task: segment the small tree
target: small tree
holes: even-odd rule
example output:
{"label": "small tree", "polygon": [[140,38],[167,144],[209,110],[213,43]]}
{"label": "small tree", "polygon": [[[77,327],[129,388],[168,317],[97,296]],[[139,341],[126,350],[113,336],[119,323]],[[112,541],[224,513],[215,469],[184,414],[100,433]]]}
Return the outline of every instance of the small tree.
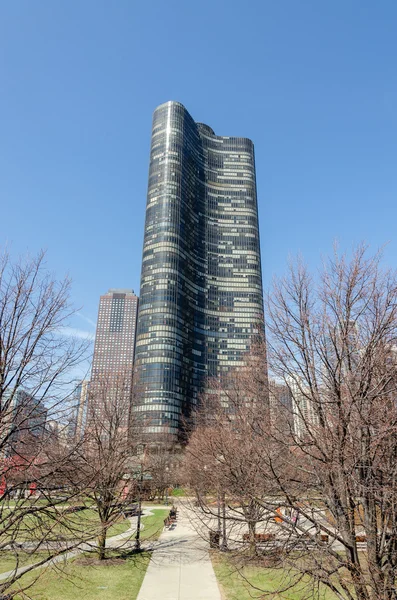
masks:
{"label": "small tree", "polygon": [[397,334],[397,278],[395,273],[380,269],[380,255],[366,257],[366,247],[359,247],[350,260],[336,252],[324,265],[319,277],[314,279],[300,260],[291,266],[287,277],[276,281],[268,299],[268,338],[269,364],[276,378],[283,381],[290,392],[292,423],[289,436],[273,431],[273,445],[262,445],[263,474],[271,481],[281,502],[288,510],[300,515],[298,525],[284,521],[282,529],[289,529],[299,543],[304,558],[295,563],[286,555],[286,564],[310,575],[314,584],[322,583],[340,597],[363,599],[394,598],[397,567],[397,466],[396,344]]}
{"label": "small tree", "polygon": [[106,554],[106,541],[108,530],[123,516],[125,508],[135,499],[137,483],[133,476],[132,460],[134,452],[133,433],[130,420],[131,398],[131,375],[129,370],[116,373],[105,373],[92,381],[88,402],[88,412],[81,467],[86,479],[84,494],[90,506],[96,510],[100,523],[97,546],[99,559],[104,559]]}
{"label": "small tree", "polygon": [[262,347],[256,344],[244,369],[231,373],[224,381],[213,381],[210,386],[211,392],[203,399],[196,418],[197,426],[187,447],[185,460],[186,474],[190,485],[195,490],[198,501],[197,506],[192,508],[200,518],[211,530],[217,521],[216,529],[222,540],[221,549],[226,550],[228,546],[228,537],[232,547],[241,547],[243,538],[248,536],[250,555],[256,554],[256,526],[266,521],[266,512],[258,500],[268,493],[258,462],[258,447],[262,442],[262,425],[259,429],[256,423],[258,419],[268,418],[269,410],[267,371],[258,369],[257,347]]}
{"label": "small tree", "polygon": [[158,498],[162,500],[167,496],[168,490],[172,488],[179,483],[180,464],[182,459],[181,454],[175,451],[167,450],[159,446],[159,447],[148,448],[146,460],[146,470],[150,477],[149,483],[152,498]]}
{"label": "small tree", "polygon": [[[30,541],[29,552],[34,556],[37,551],[47,547],[49,558],[66,551],[76,543],[71,527],[70,543],[56,546],[49,544],[60,526],[69,527],[61,505],[66,497],[70,499],[70,490],[65,484],[73,467],[74,448],[70,447],[62,453],[53,454],[47,436],[46,419],[65,419],[70,408],[68,400],[70,372],[86,355],[88,344],[62,335],[62,331],[73,311],[69,303],[70,283],[68,279],[57,281],[46,271],[43,252],[36,257],[13,261],[6,252],[0,256],[0,549],[15,553],[15,570],[7,580],[0,582],[0,594],[15,594],[9,590],[22,576],[17,570],[21,555],[20,542]],[[79,478],[75,471],[73,479],[76,483]]]}
{"label": "small tree", "polygon": [[[267,345],[257,346],[254,355],[248,358],[246,369],[234,374],[227,393],[226,411],[216,413],[211,424],[200,424],[188,452],[195,458],[197,467],[204,462],[204,454],[223,459],[217,463],[218,474],[232,498],[233,490],[244,490],[243,502],[252,501],[263,509],[262,520],[256,523],[263,535],[259,550],[270,562],[284,571],[279,588],[261,590],[266,595],[282,594],[299,583],[301,591],[311,597],[320,595],[326,588],[342,600],[394,600],[397,569],[397,389],[397,275],[381,269],[379,255],[367,258],[365,248],[359,247],[350,260],[336,252],[317,278],[312,277],[301,261],[291,265],[288,277],[276,281],[268,297]],[[244,565],[253,553],[240,552],[235,538],[234,548]],[[268,366],[274,381],[268,386],[264,377]],[[268,391],[268,402],[263,400]]]}

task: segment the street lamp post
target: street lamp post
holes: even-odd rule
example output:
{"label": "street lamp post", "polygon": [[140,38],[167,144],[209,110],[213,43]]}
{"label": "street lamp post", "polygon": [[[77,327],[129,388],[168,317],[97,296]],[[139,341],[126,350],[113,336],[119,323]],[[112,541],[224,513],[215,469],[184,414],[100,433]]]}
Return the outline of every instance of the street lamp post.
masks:
{"label": "street lamp post", "polygon": [[143,455],[140,466],[140,471],[138,489],[138,508],[137,525],[137,529],[135,537],[135,551],[141,551],[140,536],[141,525],[142,499],[142,490],[144,470],[144,463],[145,455]]}
{"label": "street lamp post", "polygon": [[143,472],[141,471],[138,490],[138,508],[137,525],[137,529],[135,539],[135,550],[139,552],[141,548],[140,543],[141,518],[141,514],[142,500],[141,496],[143,477]]}
{"label": "street lamp post", "polygon": [[223,492],[222,497],[222,511],[223,527],[222,542],[221,547],[221,551],[227,551],[228,549],[227,542],[227,538],[226,517],[226,496],[225,492]]}
{"label": "street lamp post", "polygon": [[[221,496],[222,512],[222,542],[220,548],[221,551],[228,551],[227,538],[226,512],[226,493],[224,489]],[[225,457],[221,454],[217,456],[217,462],[221,465],[225,464]],[[218,505],[218,519],[220,512]],[[219,499],[219,494],[218,497]]]}
{"label": "street lamp post", "polygon": [[220,539],[221,533],[221,506],[220,497],[220,493],[218,490],[217,497],[217,531]]}
{"label": "street lamp post", "polygon": [[168,506],[168,476],[169,468],[167,465],[165,469],[166,475],[166,496],[165,505]]}

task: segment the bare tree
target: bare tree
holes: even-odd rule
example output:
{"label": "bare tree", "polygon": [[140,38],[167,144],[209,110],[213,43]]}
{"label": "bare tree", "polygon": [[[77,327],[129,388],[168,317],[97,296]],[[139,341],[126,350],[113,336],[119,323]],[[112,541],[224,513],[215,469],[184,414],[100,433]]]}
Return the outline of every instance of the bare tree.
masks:
{"label": "bare tree", "polygon": [[196,415],[197,427],[191,437],[186,450],[185,465],[186,479],[195,492],[197,499],[196,505],[192,507],[201,522],[216,532],[221,541],[220,548],[226,551],[231,543],[232,548],[241,548],[243,540],[248,540],[251,555],[256,554],[256,527],[266,522],[266,512],[259,501],[268,491],[264,482],[258,456],[258,447],[262,442],[263,427],[256,427],[258,418],[268,418],[269,408],[267,370],[259,368],[258,348],[262,350],[262,345],[256,344],[253,349],[244,369],[229,374],[226,380],[211,381],[210,391],[202,400],[200,409]]}
{"label": "bare tree", "polygon": [[[318,277],[311,276],[302,261],[291,265],[288,276],[275,282],[268,298],[267,347],[257,347],[254,359],[249,359],[250,369],[258,373],[257,377],[233,376],[238,393],[229,394],[228,403],[232,405],[230,431],[234,429],[235,456],[243,455],[240,474],[234,463],[236,457],[226,451],[233,443],[220,445],[226,421],[214,433],[200,425],[196,435],[201,435],[206,447],[216,436],[218,448],[211,455],[221,453],[223,460],[217,463],[227,487],[232,473],[243,483],[247,500],[251,498],[264,510],[263,519],[259,524],[258,549],[271,564],[283,570],[282,587],[262,590],[266,594],[283,593],[300,582],[310,596],[318,595],[324,586],[339,598],[365,600],[394,599],[397,562],[397,431],[396,374],[397,278],[395,273],[381,270],[380,255],[367,258],[365,247],[359,247],[350,259],[337,253],[325,263]],[[275,383],[268,386],[268,403],[263,401],[266,383],[260,381],[268,366]],[[234,549],[245,563],[247,556],[234,543]]]}
{"label": "bare tree", "polygon": [[171,450],[167,450],[160,446],[156,447],[148,448],[145,468],[150,477],[148,481],[150,485],[150,491],[152,499],[158,498],[163,501],[167,494],[180,482],[180,466],[182,458],[182,454],[175,449]]}
{"label": "bare tree", "polygon": [[92,382],[88,400],[88,410],[85,437],[83,443],[83,449],[81,469],[86,478],[86,484],[83,489],[83,494],[90,507],[96,511],[100,522],[97,548],[99,560],[106,557],[106,540],[109,528],[123,517],[127,508],[137,496],[137,473],[134,474],[133,456],[135,451],[134,434],[130,418],[131,400],[131,374],[128,370],[117,373],[104,373]]}
{"label": "bare tree", "polygon": [[[52,544],[63,517],[62,503],[66,493],[53,489],[64,485],[66,469],[71,470],[72,447],[55,457],[51,450],[45,425],[47,418],[64,419],[70,409],[68,400],[71,372],[86,355],[88,344],[63,335],[62,330],[73,313],[69,300],[70,280],[56,281],[45,268],[44,254],[14,262],[6,252],[0,258],[0,549],[14,553],[15,569],[8,579],[0,583],[0,594],[8,593],[12,598],[11,586],[19,580],[22,574],[18,571],[21,555],[29,554],[31,562],[45,562],[46,558],[65,552],[68,545]],[[38,551],[47,548],[47,555],[35,558]]]}
{"label": "bare tree", "polygon": [[268,302],[269,362],[275,376],[283,380],[291,395],[294,426],[289,437],[275,436],[282,459],[275,468],[274,452],[264,451],[263,463],[275,482],[285,507],[302,517],[298,538],[305,552],[304,569],[316,581],[324,584],[342,598],[391,598],[395,596],[395,581],[397,564],[396,479],[397,426],[396,391],[397,277],[395,273],[380,269],[380,255],[367,258],[364,246],[358,248],[350,260],[336,252],[324,265],[318,280],[313,278],[301,261],[291,266],[289,276],[275,283]]}

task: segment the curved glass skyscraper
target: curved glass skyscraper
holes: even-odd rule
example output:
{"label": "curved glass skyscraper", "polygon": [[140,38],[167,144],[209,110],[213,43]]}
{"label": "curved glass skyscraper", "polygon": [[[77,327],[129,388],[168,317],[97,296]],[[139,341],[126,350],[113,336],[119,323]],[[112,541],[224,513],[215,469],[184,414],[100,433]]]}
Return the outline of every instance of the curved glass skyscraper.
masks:
{"label": "curved glass skyscraper", "polygon": [[165,434],[176,440],[183,434],[182,423],[195,405],[209,378],[221,376],[232,368],[239,366],[254,333],[260,331],[263,309],[254,153],[254,146],[248,138],[218,137],[210,127],[194,121],[183,105],[177,102],[167,102],[154,110],[151,151],[136,348],[136,411],[141,418],[144,432],[155,439]]}

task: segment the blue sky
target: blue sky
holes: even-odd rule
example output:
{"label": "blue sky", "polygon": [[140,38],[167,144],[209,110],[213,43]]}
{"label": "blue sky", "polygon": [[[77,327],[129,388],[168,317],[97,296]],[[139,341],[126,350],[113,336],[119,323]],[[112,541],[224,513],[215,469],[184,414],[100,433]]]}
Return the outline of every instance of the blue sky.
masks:
{"label": "blue sky", "polygon": [[232,0],[154,0],[145,2],[89,0],[6,0],[0,3],[0,167],[1,245],[9,243],[14,254],[48,248],[48,267],[59,276],[69,273],[73,280],[73,300],[82,310],[71,326],[88,332],[94,332],[99,295],[111,287],[139,287],[152,112],[158,104],[171,99],[181,101],[196,120],[209,124],[219,135],[248,136],[255,142],[264,283],[267,288],[274,273],[282,274],[289,256],[301,252],[314,267],[337,239],[345,249],[364,239],[375,249],[386,243],[385,262],[396,267],[397,168],[397,5],[396,1],[343,0],[248,0],[243,3]]}

